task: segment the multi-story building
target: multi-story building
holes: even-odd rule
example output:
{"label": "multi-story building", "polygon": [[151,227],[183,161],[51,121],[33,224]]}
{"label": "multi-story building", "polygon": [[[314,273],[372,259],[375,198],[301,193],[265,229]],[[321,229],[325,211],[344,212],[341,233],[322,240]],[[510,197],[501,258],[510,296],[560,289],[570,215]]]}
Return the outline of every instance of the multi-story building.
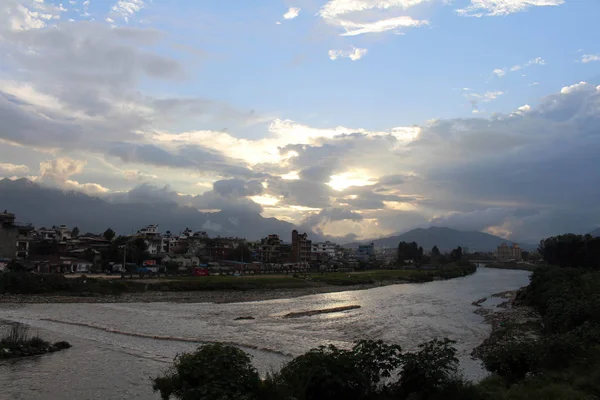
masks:
{"label": "multi-story building", "polygon": [[522,249],[515,243],[511,245],[505,244],[507,243],[503,243],[497,247],[496,255],[498,260],[503,261],[517,261],[521,260],[522,256]]}
{"label": "multi-story building", "polygon": [[26,259],[29,255],[29,246],[31,239],[31,232],[33,232],[33,227],[30,225],[23,225],[15,223],[15,214],[5,211],[0,214],[0,259]]}
{"label": "multi-story building", "polygon": [[15,258],[17,250],[18,229],[15,224],[15,215],[12,213],[8,213],[6,210],[0,214],[0,258],[11,259]]}
{"label": "multi-story building", "polygon": [[324,242],[312,243],[311,250],[312,253],[317,253],[323,255],[325,255],[330,258],[336,258],[337,246],[334,242],[326,241]]}
{"label": "multi-story building", "polygon": [[262,239],[259,247],[261,258],[262,263],[278,263],[282,262],[282,255],[281,248],[282,242],[278,235],[273,234]]}
{"label": "multi-story building", "polygon": [[398,252],[397,248],[389,247],[385,247],[375,250],[376,258],[377,260],[382,262],[386,264],[391,264],[395,262],[397,258]]}
{"label": "multi-story building", "polygon": [[136,233],[135,237],[144,239],[149,254],[154,255],[161,253],[161,252],[164,247],[162,238],[158,230],[158,225],[148,225],[147,227],[143,228]]}
{"label": "multi-story building", "polygon": [[376,256],[374,243],[372,241],[372,243],[365,245],[359,245],[356,252],[356,258],[361,261],[365,262],[372,261],[375,257]]}
{"label": "multi-story building", "polygon": [[299,234],[297,230],[292,230],[292,250],[291,258],[292,262],[307,262],[311,261],[311,252],[312,242],[308,238],[307,233]]}

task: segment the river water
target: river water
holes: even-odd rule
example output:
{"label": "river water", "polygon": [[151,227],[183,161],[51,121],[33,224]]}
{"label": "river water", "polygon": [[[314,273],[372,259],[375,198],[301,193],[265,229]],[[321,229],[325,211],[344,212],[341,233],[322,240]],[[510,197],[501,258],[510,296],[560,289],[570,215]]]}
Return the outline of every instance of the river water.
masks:
{"label": "river water", "polygon": [[[0,399],[78,399],[159,399],[151,390],[150,378],[165,370],[177,354],[195,349],[199,343],[215,341],[236,343],[253,356],[254,363],[261,372],[276,369],[291,358],[319,345],[330,344],[347,347],[359,339],[378,339],[401,344],[405,350],[415,349],[418,344],[434,338],[447,337],[456,341],[464,374],[471,379],[478,379],[485,375],[480,363],[470,358],[469,353],[489,335],[491,329],[474,310],[473,301],[504,291],[517,289],[528,284],[528,272],[522,271],[479,268],[476,273],[463,278],[419,284],[403,284],[365,290],[313,295],[299,298],[228,304],[198,303],[194,304],[154,303],[104,304],[0,304],[0,319],[25,323],[47,340],[68,340],[74,347],[70,349],[52,354],[13,361],[0,361]],[[285,313],[343,306],[360,305],[359,309],[342,312],[290,319],[281,318]],[[249,315],[254,320],[234,320]]]}

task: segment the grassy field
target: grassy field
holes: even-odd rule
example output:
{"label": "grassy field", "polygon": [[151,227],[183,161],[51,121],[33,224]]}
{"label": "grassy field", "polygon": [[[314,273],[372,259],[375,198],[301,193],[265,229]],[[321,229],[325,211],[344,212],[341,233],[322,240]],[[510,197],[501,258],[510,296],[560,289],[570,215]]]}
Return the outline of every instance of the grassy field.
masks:
{"label": "grassy field", "polygon": [[436,279],[448,279],[473,273],[476,269],[474,265],[450,265],[434,270],[377,270],[356,272],[320,273],[305,274],[296,276],[290,275],[253,275],[247,276],[167,277],[139,279],[95,278],[88,276],[66,277],[60,274],[41,275],[24,272],[12,272],[0,274],[0,294],[58,294],[75,296],[104,295],[115,295],[127,293],[156,292],[230,291],[236,291],[297,289],[333,286],[341,287],[363,285],[391,284],[405,282],[427,282]]}
{"label": "grassy field", "polygon": [[436,279],[447,279],[466,275],[475,271],[475,267],[469,266],[456,266],[452,265],[435,270],[379,270],[367,271],[326,273],[322,274],[316,273],[296,276],[288,275],[276,275],[228,276],[186,277],[161,278],[155,282],[148,280],[144,281],[147,291],[185,291],[208,290],[245,290],[268,289],[284,289],[305,288],[328,285],[341,286],[369,285],[381,283],[388,284],[406,282],[427,282]]}

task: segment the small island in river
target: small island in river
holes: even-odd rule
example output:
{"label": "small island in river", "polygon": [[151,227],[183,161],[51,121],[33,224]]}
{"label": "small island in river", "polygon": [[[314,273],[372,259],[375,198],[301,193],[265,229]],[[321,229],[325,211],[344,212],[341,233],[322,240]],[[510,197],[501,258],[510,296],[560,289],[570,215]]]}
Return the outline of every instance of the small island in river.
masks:
{"label": "small island in river", "polygon": [[0,359],[4,359],[24,357],[51,353],[72,347],[68,342],[62,341],[54,343],[48,342],[37,336],[31,336],[29,332],[29,328],[22,324],[16,323],[10,325],[4,329],[3,335],[0,339]]}

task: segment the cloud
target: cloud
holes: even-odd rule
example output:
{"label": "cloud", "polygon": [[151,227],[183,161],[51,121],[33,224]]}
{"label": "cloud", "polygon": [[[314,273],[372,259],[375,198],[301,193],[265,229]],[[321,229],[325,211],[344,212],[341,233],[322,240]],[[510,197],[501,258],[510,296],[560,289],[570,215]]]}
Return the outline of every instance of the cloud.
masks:
{"label": "cloud", "polygon": [[566,0],[472,0],[467,8],[455,10],[461,16],[479,17],[486,16],[503,16],[515,13],[526,11],[530,8],[534,7],[553,6],[558,6],[564,4]]}
{"label": "cloud", "polygon": [[71,176],[81,174],[87,162],[83,160],[76,160],[65,157],[55,159],[46,161],[40,163],[39,176],[36,181],[65,189],[74,190],[78,190],[88,194],[94,194],[105,193],[110,190],[96,183],[83,183],[70,179]]}
{"label": "cloud", "polygon": [[22,32],[32,30],[42,29],[60,18],[61,13],[67,11],[60,5],[55,5],[42,2],[44,1],[28,0],[19,1],[15,0],[4,0],[0,6],[0,32],[4,29],[14,32]]}
{"label": "cloud", "polygon": [[113,15],[117,15],[121,17],[125,22],[129,22],[129,19],[134,15],[143,9],[146,5],[143,0],[119,0],[112,8]]}
{"label": "cloud", "polygon": [[582,63],[587,63],[595,61],[600,61],[600,55],[594,54],[584,54],[586,55],[582,55],[581,60]]}
{"label": "cloud", "polygon": [[[541,57],[537,57],[533,59],[532,59],[521,65],[515,65],[509,69],[509,72],[515,72],[520,70],[524,68],[527,68],[534,65],[545,65],[545,60]],[[502,77],[506,75],[507,70],[508,69],[504,68],[493,69],[493,74],[494,74],[498,77]],[[524,76],[526,75],[521,75]]]}
{"label": "cloud", "polygon": [[468,99],[470,104],[472,108],[472,113],[480,113],[485,111],[479,108],[479,103],[488,103],[492,101],[505,94],[504,92],[498,90],[494,91],[487,91],[481,94],[476,93],[466,87],[463,91],[464,97]]}
{"label": "cloud", "polygon": [[524,67],[528,67],[532,65],[545,65],[545,60],[540,57],[536,57],[536,58],[529,60],[524,66]]}
{"label": "cloud", "polygon": [[283,16],[284,19],[293,19],[297,17],[298,17],[299,13],[300,13],[301,9],[297,7],[290,7],[286,13]]}
{"label": "cloud", "polygon": [[397,34],[400,28],[417,27],[424,26],[430,23],[426,20],[416,20],[409,16],[405,15],[395,16],[394,14],[397,10],[404,11],[408,8],[424,3],[429,0],[388,0],[384,1],[376,0],[330,0],[320,9],[318,15],[328,24],[342,28],[344,31],[341,36],[353,36],[371,33],[380,33],[394,30]]}
{"label": "cloud", "polygon": [[348,58],[353,61],[356,61],[360,59],[368,53],[368,49],[364,48],[359,48],[353,47],[348,50],[329,50],[328,54],[330,59],[335,60],[341,57]]}
{"label": "cloud", "polygon": [[8,163],[0,163],[0,176],[6,177],[13,176],[21,176],[25,175],[29,172],[29,168],[25,165],[19,165]]}

